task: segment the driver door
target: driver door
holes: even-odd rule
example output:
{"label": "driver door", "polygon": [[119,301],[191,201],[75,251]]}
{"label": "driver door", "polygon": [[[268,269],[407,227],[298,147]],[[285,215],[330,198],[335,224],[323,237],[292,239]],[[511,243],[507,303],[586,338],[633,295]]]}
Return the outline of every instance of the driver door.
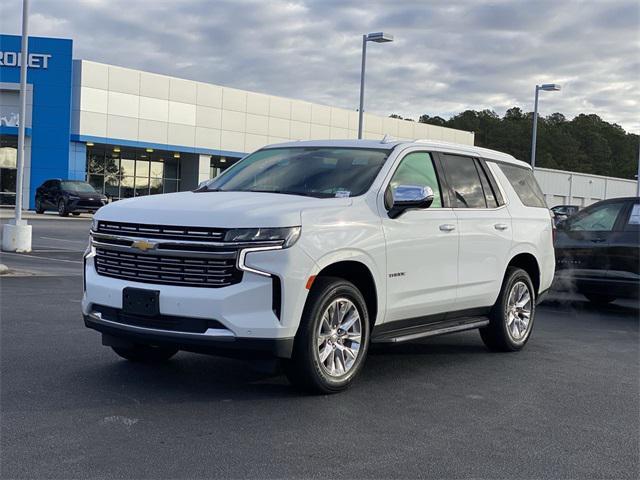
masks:
{"label": "driver door", "polygon": [[444,206],[441,185],[432,154],[422,151],[411,151],[401,158],[382,193],[388,195],[397,185],[429,186],[434,191],[434,200],[430,208],[407,210],[398,217],[393,219],[388,216],[388,205],[381,207],[382,224],[386,242],[387,274],[387,313],[384,323],[405,320],[409,326],[413,322],[420,324],[439,320],[446,312],[454,309],[458,279],[458,221],[453,209]]}
{"label": "driver door", "polygon": [[556,249],[556,261],[558,270],[570,270],[573,277],[606,277],[610,266],[610,260],[608,252],[610,238],[618,219],[626,205],[624,201],[612,201],[601,203],[585,209],[566,220],[557,228]]}

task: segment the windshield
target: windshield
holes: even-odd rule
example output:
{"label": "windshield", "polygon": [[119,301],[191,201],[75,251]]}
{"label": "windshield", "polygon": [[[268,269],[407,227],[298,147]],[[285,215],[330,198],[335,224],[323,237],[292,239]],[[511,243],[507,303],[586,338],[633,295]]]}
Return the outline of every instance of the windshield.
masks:
{"label": "windshield", "polygon": [[83,182],[61,181],[61,189],[65,191],[76,192],[84,192],[97,193],[96,191],[90,184]]}
{"label": "windshield", "polygon": [[260,150],[246,157],[221,175],[205,184],[201,190],[218,191],[253,191],[302,195],[322,198],[335,197],[350,197],[360,195],[367,191],[387,158],[391,150],[324,147],[293,147]]}

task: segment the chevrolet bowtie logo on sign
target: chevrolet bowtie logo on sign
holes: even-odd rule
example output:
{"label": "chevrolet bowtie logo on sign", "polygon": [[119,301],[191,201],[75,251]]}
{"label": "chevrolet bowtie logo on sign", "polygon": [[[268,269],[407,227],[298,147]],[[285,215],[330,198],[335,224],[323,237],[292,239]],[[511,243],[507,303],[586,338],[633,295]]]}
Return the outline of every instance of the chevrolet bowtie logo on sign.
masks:
{"label": "chevrolet bowtie logo on sign", "polygon": [[155,249],[157,245],[156,243],[147,241],[145,240],[137,240],[139,241],[134,241],[131,245],[132,248],[135,248],[144,252]]}

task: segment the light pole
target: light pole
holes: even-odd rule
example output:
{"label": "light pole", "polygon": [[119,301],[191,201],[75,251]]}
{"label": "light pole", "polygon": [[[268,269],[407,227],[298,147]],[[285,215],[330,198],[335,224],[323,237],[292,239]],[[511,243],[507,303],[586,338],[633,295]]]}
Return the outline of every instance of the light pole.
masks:
{"label": "light pole", "polygon": [[32,241],[32,228],[22,217],[22,203],[24,168],[24,153],[26,118],[26,99],[27,93],[26,89],[28,62],[28,12],[29,0],[23,0],[23,10],[20,67],[20,95],[17,161],[15,209],[15,219],[10,223],[3,225],[2,249],[6,251],[23,252],[30,252]]}
{"label": "light pole", "polygon": [[531,163],[532,169],[535,169],[536,157],[537,126],[538,114],[538,99],[540,90],[549,91],[559,91],[562,87],[558,84],[543,84],[541,85],[536,85],[535,90],[534,112],[533,117],[532,145],[531,150]]}
{"label": "light pole", "polygon": [[361,72],[360,95],[359,113],[358,134],[358,139],[362,139],[363,129],[364,97],[365,70],[366,60],[366,50],[367,42],[385,43],[393,41],[393,35],[387,34],[383,32],[376,32],[363,35],[362,48],[362,61]]}

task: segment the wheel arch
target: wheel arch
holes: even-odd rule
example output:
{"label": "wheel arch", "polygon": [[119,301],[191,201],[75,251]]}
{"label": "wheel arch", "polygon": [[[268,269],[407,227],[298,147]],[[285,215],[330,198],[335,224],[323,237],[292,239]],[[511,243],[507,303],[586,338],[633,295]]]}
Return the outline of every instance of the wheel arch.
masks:
{"label": "wheel arch", "polygon": [[369,314],[371,329],[376,322],[380,306],[378,300],[378,291],[374,276],[368,266],[361,262],[356,260],[342,260],[327,265],[316,274],[316,278],[321,277],[338,277],[353,283],[363,295]]}
{"label": "wheel arch", "polygon": [[536,295],[537,297],[540,292],[540,277],[541,273],[539,264],[535,256],[529,252],[522,252],[513,256],[506,267],[514,267],[520,268],[526,271],[529,275],[533,284]]}

